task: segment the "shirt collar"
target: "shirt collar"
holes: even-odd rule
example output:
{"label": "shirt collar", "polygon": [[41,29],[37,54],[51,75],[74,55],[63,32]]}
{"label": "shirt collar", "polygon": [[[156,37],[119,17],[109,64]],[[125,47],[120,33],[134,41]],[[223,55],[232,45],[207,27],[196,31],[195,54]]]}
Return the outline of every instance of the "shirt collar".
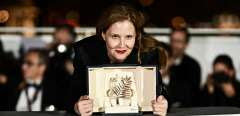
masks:
{"label": "shirt collar", "polygon": [[182,62],[183,57],[179,57],[175,59],[174,64],[175,65],[180,65]]}
{"label": "shirt collar", "polygon": [[25,81],[29,84],[35,84],[40,85],[42,81],[42,79],[32,80],[33,79],[28,79]]}

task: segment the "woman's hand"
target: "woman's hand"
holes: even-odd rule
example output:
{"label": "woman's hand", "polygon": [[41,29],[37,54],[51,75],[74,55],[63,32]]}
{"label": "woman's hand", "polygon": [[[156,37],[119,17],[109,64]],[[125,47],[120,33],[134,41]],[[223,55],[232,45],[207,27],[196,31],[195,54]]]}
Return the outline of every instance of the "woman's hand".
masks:
{"label": "woman's hand", "polygon": [[235,96],[236,94],[235,88],[234,87],[232,83],[228,82],[229,83],[224,83],[221,85],[224,93],[226,96],[230,98]]}
{"label": "woman's hand", "polygon": [[213,74],[208,74],[207,79],[206,85],[207,85],[208,92],[209,94],[213,94],[215,89],[214,86],[214,81],[212,77]]}
{"label": "woman's hand", "polygon": [[90,100],[88,96],[81,96],[78,102],[76,103],[74,108],[76,113],[82,116],[91,116],[93,112],[93,101],[91,98]]}
{"label": "woman's hand", "polygon": [[162,95],[158,97],[157,100],[152,100],[153,113],[156,115],[162,116],[166,116],[168,107],[168,103],[166,99],[165,100],[164,95],[163,97]]}

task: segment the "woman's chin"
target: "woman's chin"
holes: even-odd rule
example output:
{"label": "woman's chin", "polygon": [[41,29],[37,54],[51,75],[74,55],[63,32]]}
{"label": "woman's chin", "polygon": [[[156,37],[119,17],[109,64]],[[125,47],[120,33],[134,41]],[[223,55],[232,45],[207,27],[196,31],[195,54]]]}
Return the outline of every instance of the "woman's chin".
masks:
{"label": "woman's chin", "polygon": [[124,62],[127,58],[129,54],[127,53],[121,54],[115,53],[113,56],[113,57],[117,63],[121,63]]}
{"label": "woman's chin", "polygon": [[125,57],[117,57],[116,60],[119,64],[120,63],[125,62],[123,61],[127,58]]}

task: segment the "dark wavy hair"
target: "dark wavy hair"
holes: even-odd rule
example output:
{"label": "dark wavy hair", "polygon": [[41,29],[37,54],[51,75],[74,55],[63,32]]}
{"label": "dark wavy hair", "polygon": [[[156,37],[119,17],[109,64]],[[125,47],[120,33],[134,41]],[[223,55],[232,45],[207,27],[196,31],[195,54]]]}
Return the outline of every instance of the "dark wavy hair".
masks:
{"label": "dark wavy hair", "polygon": [[217,56],[214,61],[213,64],[214,65],[216,65],[218,63],[222,63],[223,64],[228,68],[232,70],[235,70],[232,59],[231,58],[231,57],[225,54],[224,54]]}
{"label": "dark wavy hair", "polygon": [[140,48],[141,38],[141,33],[143,29],[143,24],[144,26],[145,21],[143,13],[142,13],[131,6],[127,4],[123,3],[119,4],[115,4],[106,9],[106,10],[101,16],[97,24],[96,28],[96,32],[98,36],[101,36],[101,34],[106,32],[111,25],[117,22],[126,20],[130,21],[134,25],[136,33],[136,37],[135,48],[139,49],[138,50],[138,62],[141,63],[140,56]]}

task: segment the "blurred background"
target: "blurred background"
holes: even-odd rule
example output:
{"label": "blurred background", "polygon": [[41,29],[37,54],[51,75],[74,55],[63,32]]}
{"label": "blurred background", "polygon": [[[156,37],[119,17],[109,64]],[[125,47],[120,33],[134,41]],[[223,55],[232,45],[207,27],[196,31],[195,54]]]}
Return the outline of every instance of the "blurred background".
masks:
{"label": "blurred background", "polygon": [[[204,52],[208,60],[206,61],[197,56],[202,56],[203,47],[207,51],[212,50],[221,52],[225,51],[224,47],[228,48],[228,53],[232,53],[234,58],[237,58],[235,62],[238,63],[239,58],[237,54],[233,53],[238,49],[238,37],[240,34],[240,21],[239,17],[240,13],[240,1],[228,0],[200,0],[196,1],[188,0],[181,1],[175,0],[126,0],[124,1],[134,6],[139,10],[143,12],[147,20],[145,25],[147,28],[147,32],[155,36],[159,40],[167,42],[168,41],[167,36],[170,32],[169,27],[189,27],[193,38],[198,38],[191,41],[193,42],[188,49],[189,52],[203,63],[203,67],[212,61],[215,55]],[[98,18],[104,9],[114,3],[121,2],[125,0],[50,0],[1,0],[0,8],[1,12],[0,17],[0,38],[3,42],[4,51],[12,51],[16,57],[19,57],[18,49],[20,48],[20,38],[34,38],[37,36],[46,43],[51,43],[53,40],[52,34],[54,31],[54,27],[65,24],[69,24],[75,28],[78,35],[76,41],[88,36],[95,34],[95,28]],[[224,45],[220,47],[212,46],[211,43],[215,44],[214,39],[208,39],[211,38],[219,38],[219,34],[223,38],[233,38],[230,40],[216,40]],[[228,43],[233,47],[232,44],[236,45],[237,48],[229,48]],[[206,74],[207,69],[202,72]],[[200,52],[194,52],[197,50],[201,50]],[[200,45],[199,41],[204,43]],[[238,67],[239,67],[239,64],[234,64]],[[13,38],[11,39],[4,39],[6,38]],[[229,41],[231,42],[223,42],[225,41]],[[194,49],[190,48],[194,46]]]}
{"label": "blurred background", "polygon": [[[229,0],[200,0],[196,1],[188,0],[181,1],[175,0],[124,0],[127,2],[135,6],[140,10],[145,13],[148,20],[146,26],[151,27],[168,27],[175,23],[184,22],[190,27],[200,28],[208,28],[212,27],[216,28],[220,27],[239,28],[239,13],[240,9],[238,6],[240,3],[239,1]],[[21,26],[28,25],[25,23],[34,23],[35,26],[54,26],[63,23],[69,23],[75,26],[95,26],[97,20],[101,13],[103,9],[112,4],[123,0],[67,0],[69,1],[63,0],[22,0],[1,0],[0,8],[2,9],[8,10],[11,15],[10,19],[5,23],[0,25],[5,26]]]}
{"label": "blurred background", "polygon": [[[20,72],[15,67],[20,65],[21,59],[26,51],[31,48],[49,48],[49,58],[53,58],[58,53],[64,53],[66,51],[71,48],[61,46],[53,47],[59,40],[61,45],[69,42],[78,41],[84,38],[95,34],[95,27],[98,19],[104,9],[114,3],[120,2],[124,1],[136,7],[138,10],[143,12],[146,19],[145,30],[146,33],[152,36],[157,40],[168,44],[170,41],[171,28],[187,28],[191,39],[186,50],[186,53],[195,59],[200,64],[201,72],[201,78],[200,87],[203,87],[207,80],[208,75],[212,70],[212,64],[214,59],[220,54],[228,54],[233,60],[236,73],[236,78],[240,80],[240,55],[238,50],[240,50],[240,1],[236,0],[155,0],[0,0],[0,39],[1,43],[0,50],[1,54],[5,54],[5,59],[1,59],[0,68],[5,76],[6,77],[0,76],[0,84],[5,85],[11,76],[16,76]],[[70,53],[67,55],[66,60],[67,64],[63,64],[70,77],[73,71],[72,60],[74,55],[70,49]],[[73,32],[67,28],[66,31],[61,31],[61,28],[67,25],[73,28]],[[6,74],[5,68],[10,68]],[[14,73],[15,75],[8,75],[8,73]],[[62,69],[55,69],[56,72]],[[56,47],[57,52],[54,52]],[[73,39],[67,39],[75,37]]]}

